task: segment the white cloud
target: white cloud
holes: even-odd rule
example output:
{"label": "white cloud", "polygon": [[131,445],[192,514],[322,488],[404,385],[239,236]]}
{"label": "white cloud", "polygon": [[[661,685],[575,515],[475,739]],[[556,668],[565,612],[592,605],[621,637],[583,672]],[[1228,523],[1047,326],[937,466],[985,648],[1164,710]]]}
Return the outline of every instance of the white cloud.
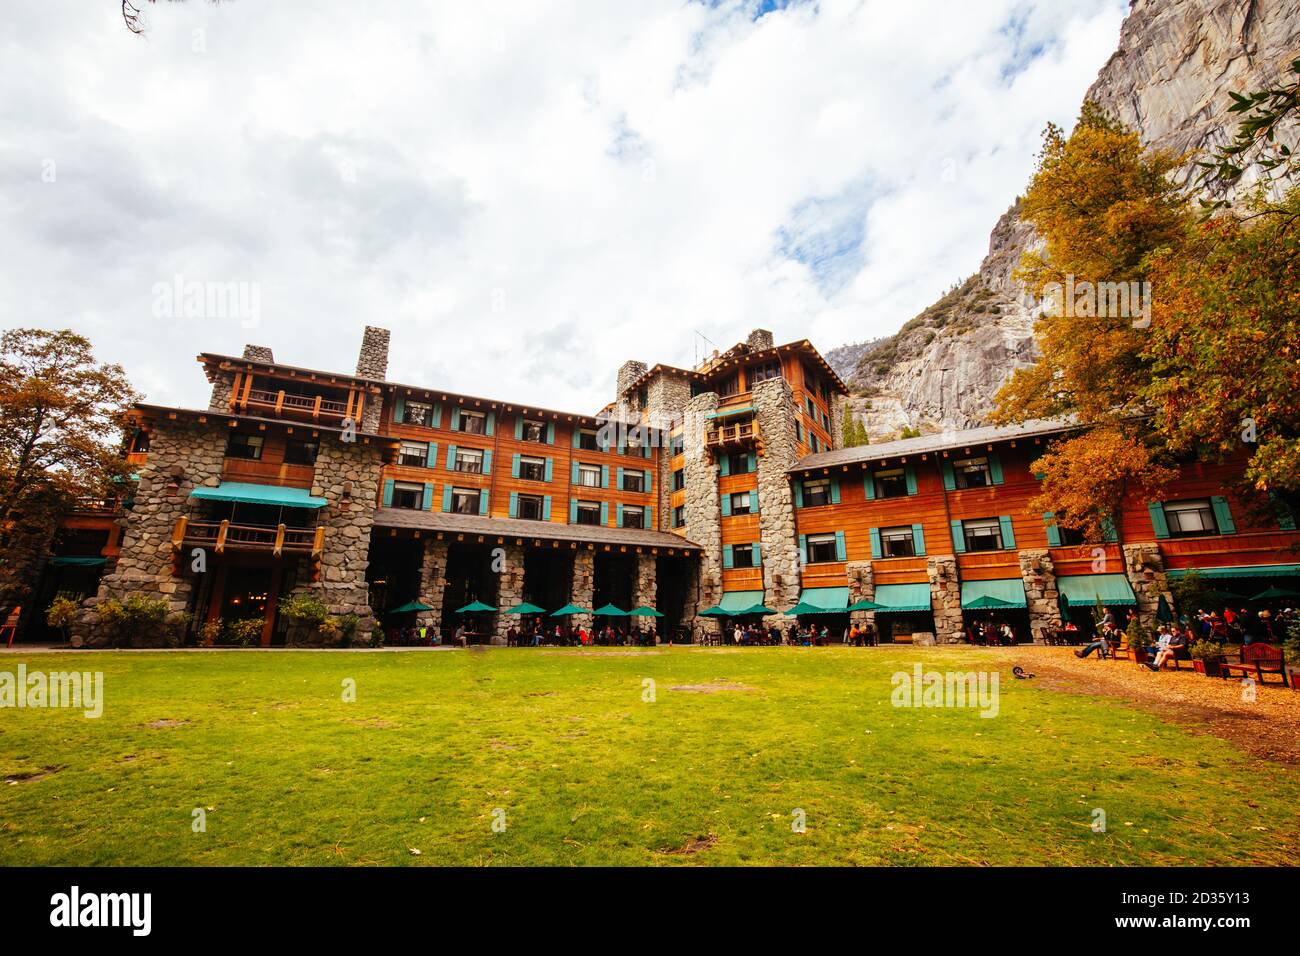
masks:
{"label": "white cloud", "polygon": [[[200,350],[238,352],[246,340],[272,346],[283,362],[350,371],[364,323],[393,328],[392,378],[586,412],[610,400],[615,369],[626,358],[690,364],[697,329],[724,348],[758,325],[786,340],[808,336],[823,348],[892,331],[979,264],[993,223],[1025,183],[1044,122],[1068,123],[1117,38],[1124,0],[1073,0],[1033,6],[1008,0],[964,4],[821,1],[750,17],[758,6],[669,2],[444,4],[320,2],[150,4],[148,37],[128,35],[114,5],[52,0],[9,10],[0,71],[8,102],[0,118],[0,305],[5,325],[71,326],[91,336],[101,356],[122,362],[152,401],[201,405],[207,386],[190,359]],[[260,283],[262,324],[153,318],[150,289],[179,273],[190,279]],[[56,181],[41,180],[51,159]]]}

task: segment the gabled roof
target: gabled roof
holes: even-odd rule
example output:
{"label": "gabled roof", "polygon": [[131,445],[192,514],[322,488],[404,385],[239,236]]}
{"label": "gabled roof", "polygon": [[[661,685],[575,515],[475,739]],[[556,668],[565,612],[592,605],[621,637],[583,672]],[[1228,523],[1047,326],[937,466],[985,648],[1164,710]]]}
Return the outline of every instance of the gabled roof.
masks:
{"label": "gabled roof", "polygon": [[[342,433],[343,427],[287,418],[275,418],[211,409],[197,409],[156,405],[144,403],[134,403],[130,411],[157,417],[212,420],[217,422],[276,426],[280,428],[336,434]],[[393,437],[357,429],[355,435],[365,439],[377,439],[383,442],[397,442]]]}
{"label": "gabled roof", "polygon": [[712,364],[696,369],[686,369],[664,364],[656,364],[631,383],[623,393],[639,388],[656,375],[662,373],[668,373],[685,376],[694,381],[702,381],[711,378],[719,371],[734,363],[772,357],[783,351],[797,350],[811,354],[826,374],[838,387],[842,394],[849,394],[850,390],[840,377],[808,339],[802,339],[765,349],[751,350],[747,342],[740,342],[717,357]]}
{"label": "gabled roof", "polygon": [[264,370],[270,373],[285,372],[312,377],[317,380],[328,379],[344,384],[357,383],[379,386],[387,384],[385,380],[369,378],[352,374],[294,366],[278,362],[268,362],[256,359],[203,352],[197,357],[207,367],[212,363],[220,364],[229,363],[251,369],[255,368]]}
{"label": "gabled roof", "polygon": [[375,527],[406,529],[492,537],[553,540],[588,544],[699,551],[700,546],[672,533],[647,529],[617,528],[599,525],[584,525],[510,518],[502,518],[397,508],[380,508],[375,511]]}

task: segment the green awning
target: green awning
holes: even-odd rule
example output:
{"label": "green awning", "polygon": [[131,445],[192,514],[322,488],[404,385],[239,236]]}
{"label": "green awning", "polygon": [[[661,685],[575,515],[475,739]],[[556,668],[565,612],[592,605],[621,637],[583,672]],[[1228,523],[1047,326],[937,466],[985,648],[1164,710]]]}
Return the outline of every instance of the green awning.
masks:
{"label": "green awning", "polygon": [[[1194,569],[1203,577],[1213,579],[1267,577],[1283,577],[1300,576],[1300,565],[1296,564],[1229,567],[1217,567]],[[1174,569],[1167,572],[1167,577],[1175,579],[1185,576],[1191,569]]]}
{"label": "green awning", "polygon": [[511,615],[540,614],[545,614],[545,609],[528,602],[524,602],[504,611],[503,613]]}
{"label": "green awning", "polygon": [[794,616],[796,617],[811,614],[820,614],[837,613],[837,612],[802,602],[799,602],[796,606],[785,612],[787,616]]}
{"label": "green awning", "polygon": [[961,603],[963,608],[969,608],[982,598],[992,598],[1006,604],[1001,606],[1023,608],[1027,606],[1023,583],[1020,578],[962,582],[961,591]]}
{"label": "green awning", "polygon": [[434,608],[417,601],[412,601],[399,607],[391,609],[388,613],[395,614],[429,611]]}
{"label": "green awning", "polygon": [[745,609],[744,614],[749,615],[757,614],[766,615],[772,615],[778,613],[762,604],[758,604]]}
{"label": "green awning", "polygon": [[105,557],[83,556],[55,556],[50,559],[50,564],[56,566],[96,566],[105,564],[107,559]]}
{"label": "green awning", "polygon": [[726,614],[737,615],[745,613],[749,608],[762,603],[765,593],[761,590],[753,590],[749,591],[733,591],[724,593],[721,600],[717,606]]}
{"label": "green awning", "polygon": [[1103,605],[1128,606],[1135,606],[1137,602],[1133,591],[1125,575],[1118,573],[1058,576],[1057,581],[1059,593],[1068,598],[1071,606],[1081,606],[1094,607],[1099,599]]}
{"label": "green awning", "polygon": [[724,418],[747,413],[751,413],[755,410],[753,405],[740,407],[723,409],[715,412],[706,413],[705,418],[709,419]]}
{"label": "green awning", "polygon": [[551,613],[549,616],[554,617],[587,614],[591,612],[589,610],[572,604],[566,604],[565,606]]}
{"label": "green awning", "polygon": [[483,602],[477,600],[457,609],[454,613],[460,614],[469,613],[496,612],[496,608]]}
{"label": "green awning", "polygon": [[799,603],[819,608],[825,611],[838,612],[847,612],[849,593],[849,587],[823,587],[819,588],[803,588],[799,598]]}
{"label": "green awning", "polygon": [[628,616],[647,617],[661,618],[665,616],[656,609],[646,606],[639,606],[628,611]]}
{"label": "green awning", "polygon": [[919,583],[876,585],[873,601],[885,607],[879,613],[910,613],[931,611],[930,585],[924,581]]}
{"label": "green awning", "polygon": [[313,497],[308,489],[237,482],[224,482],[216,487],[198,487],[189,496],[196,499],[287,507],[315,509],[325,506],[328,502],[324,497]]}
{"label": "green awning", "polygon": [[628,616],[628,612],[615,606],[608,602],[607,604],[594,610],[593,614],[596,616]]}

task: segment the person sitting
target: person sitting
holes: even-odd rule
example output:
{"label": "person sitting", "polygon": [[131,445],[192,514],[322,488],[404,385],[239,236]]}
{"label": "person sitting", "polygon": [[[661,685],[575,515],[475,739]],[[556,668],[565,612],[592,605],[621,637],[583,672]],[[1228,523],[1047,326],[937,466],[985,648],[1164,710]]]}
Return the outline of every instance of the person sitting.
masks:
{"label": "person sitting", "polygon": [[1146,667],[1154,672],[1160,670],[1167,661],[1175,658],[1179,652],[1187,648],[1187,637],[1184,631],[1180,629],[1164,636],[1168,639],[1163,641],[1163,645],[1157,652],[1153,660],[1145,663]]}
{"label": "person sitting", "polygon": [[1087,657],[1095,650],[1099,652],[1099,659],[1106,659],[1109,655],[1110,644],[1106,628],[1103,632],[1097,636],[1095,640],[1087,644],[1081,649],[1074,651],[1076,657],[1082,659]]}

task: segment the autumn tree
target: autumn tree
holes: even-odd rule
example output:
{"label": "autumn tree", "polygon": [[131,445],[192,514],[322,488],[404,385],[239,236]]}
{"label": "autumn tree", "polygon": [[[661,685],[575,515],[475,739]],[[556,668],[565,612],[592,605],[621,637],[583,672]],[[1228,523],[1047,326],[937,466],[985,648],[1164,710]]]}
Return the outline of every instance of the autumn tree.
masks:
{"label": "autumn tree", "polygon": [[96,362],[89,340],[71,331],[16,329],[0,335],[0,611],[5,612],[27,599],[56,530],[59,516],[81,498],[105,499],[116,495],[128,475],[122,454],[123,410],[135,397],[120,366]]}

